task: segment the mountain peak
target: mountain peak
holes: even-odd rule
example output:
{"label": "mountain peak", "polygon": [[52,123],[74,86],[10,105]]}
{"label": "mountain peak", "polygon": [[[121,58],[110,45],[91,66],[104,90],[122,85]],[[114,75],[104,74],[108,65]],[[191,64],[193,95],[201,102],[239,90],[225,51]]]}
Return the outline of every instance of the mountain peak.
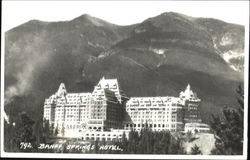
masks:
{"label": "mountain peak", "polygon": [[165,12],[160,15],[166,15],[164,16],[171,15],[179,15],[180,13],[175,12],[171,11],[169,12]]}
{"label": "mountain peak", "polygon": [[173,17],[177,18],[181,18],[186,19],[192,21],[196,19],[196,18],[189,16],[187,16],[187,15],[176,12],[175,12],[169,11],[171,12],[165,12],[159,15],[159,17],[165,17],[166,16],[171,17],[175,18]]}
{"label": "mountain peak", "polygon": [[85,14],[87,13],[83,14],[80,16],[74,19],[88,19],[95,18],[93,17],[89,14]]}
{"label": "mountain peak", "polygon": [[88,14],[84,14],[72,20],[73,21],[80,23],[83,22],[86,24],[87,23],[97,26],[109,26],[113,25],[112,26],[115,24],[112,24],[101,19],[94,17]]}

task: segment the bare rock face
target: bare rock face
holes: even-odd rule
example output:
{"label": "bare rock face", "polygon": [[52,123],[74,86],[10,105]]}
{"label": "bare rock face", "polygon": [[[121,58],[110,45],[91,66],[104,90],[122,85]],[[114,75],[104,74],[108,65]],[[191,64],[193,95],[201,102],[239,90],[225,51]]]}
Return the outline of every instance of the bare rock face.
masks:
{"label": "bare rock face", "polygon": [[231,24],[218,20],[214,19],[210,19],[200,18],[195,21],[207,29],[207,31],[211,34],[214,44],[215,49],[216,49],[218,54],[228,63],[231,68],[239,72],[243,73],[244,69],[244,38],[245,30],[243,26],[235,24]]}

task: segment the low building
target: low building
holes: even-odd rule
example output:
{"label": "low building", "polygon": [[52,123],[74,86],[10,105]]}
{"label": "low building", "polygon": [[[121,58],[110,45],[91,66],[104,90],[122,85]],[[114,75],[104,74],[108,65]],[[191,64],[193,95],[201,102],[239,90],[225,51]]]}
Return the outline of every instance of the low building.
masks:
{"label": "low building", "polygon": [[89,140],[96,141],[94,140],[104,141],[102,140],[109,141],[118,141],[122,139],[124,135],[127,139],[129,136],[129,130],[117,129],[112,129],[109,131],[96,131],[86,130],[81,132],[81,134],[80,138],[83,140]]}
{"label": "low building", "polygon": [[189,132],[194,133],[199,132],[204,133],[208,133],[210,132],[210,128],[209,125],[208,125],[204,123],[186,123],[185,126],[184,131],[185,133]]}

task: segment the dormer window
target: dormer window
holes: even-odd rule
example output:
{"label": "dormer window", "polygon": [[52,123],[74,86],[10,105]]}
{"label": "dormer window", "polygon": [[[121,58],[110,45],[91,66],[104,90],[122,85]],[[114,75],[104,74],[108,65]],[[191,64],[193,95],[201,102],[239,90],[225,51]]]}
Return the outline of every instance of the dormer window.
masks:
{"label": "dormer window", "polygon": [[117,89],[117,84],[115,84],[113,85],[114,89]]}
{"label": "dormer window", "polygon": [[101,85],[99,83],[97,86],[97,89],[101,89]]}
{"label": "dormer window", "polygon": [[109,85],[107,84],[106,83],[105,88],[109,88]]}

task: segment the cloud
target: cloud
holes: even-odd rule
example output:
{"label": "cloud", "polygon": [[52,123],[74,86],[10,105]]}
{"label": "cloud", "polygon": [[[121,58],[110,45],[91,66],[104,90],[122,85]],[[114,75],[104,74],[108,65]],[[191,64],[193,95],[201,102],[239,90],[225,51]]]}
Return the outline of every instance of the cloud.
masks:
{"label": "cloud", "polygon": [[32,88],[32,83],[34,79],[34,77],[39,71],[39,69],[46,65],[48,63],[51,49],[46,48],[45,50],[45,46],[48,47],[50,46],[43,40],[45,39],[47,35],[45,32],[40,32],[42,33],[37,33],[35,36],[27,35],[21,38],[22,43],[18,42],[12,44],[10,40],[9,40],[5,42],[10,44],[12,45],[5,45],[9,47],[5,49],[9,51],[5,53],[11,54],[6,58],[6,62],[5,68],[6,67],[5,71],[8,71],[4,74],[7,75],[12,75],[15,79],[17,82],[14,84],[10,86],[4,86],[6,87],[4,100],[5,104],[7,104],[12,101],[12,97],[25,94],[26,93]]}
{"label": "cloud", "polygon": [[11,101],[12,97],[19,95],[21,95],[30,88],[32,80],[32,74],[34,70],[34,63],[36,62],[27,62],[25,67],[24,68],[22,72],[20,72],[15,76],[17,80],[17,83],[7,88],[5,94],[5,104],[7,104]]}

